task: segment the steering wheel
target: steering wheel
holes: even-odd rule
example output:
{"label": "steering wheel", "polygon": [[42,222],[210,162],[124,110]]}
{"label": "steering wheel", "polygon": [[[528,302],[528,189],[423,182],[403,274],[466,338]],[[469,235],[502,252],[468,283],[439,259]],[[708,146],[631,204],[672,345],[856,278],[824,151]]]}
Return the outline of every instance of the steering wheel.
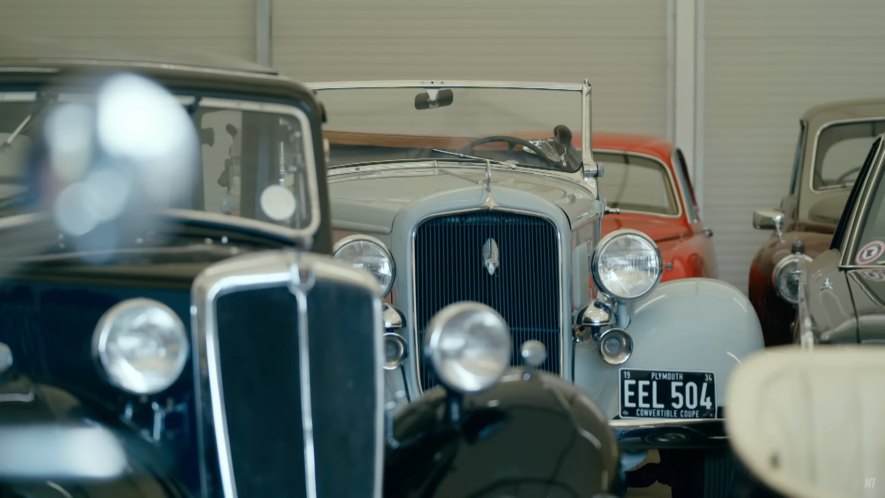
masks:
{"label": "steering wheel", "polygon": [[863,166],[858,166],[848,170],[844,172],[836,178],[835,183],[840,185],[846,182],[847,179],[853,174],[857,174],[861,170]]}
{"label": "steering wheel", "polygon": [[497,135],[480,138],[472,141],[465,145],[460,151],[460,153],[474,155],[473,151],[476,146],[488,143],[497,142],[503,142],[508,144],[508,151],[514,151],[515,145],[520,145],[524,149],[528,149],[547,164],[558,169],[566,169],[561,163],[553,160],[537,146],[526,140],[517,137],[504,135]]}

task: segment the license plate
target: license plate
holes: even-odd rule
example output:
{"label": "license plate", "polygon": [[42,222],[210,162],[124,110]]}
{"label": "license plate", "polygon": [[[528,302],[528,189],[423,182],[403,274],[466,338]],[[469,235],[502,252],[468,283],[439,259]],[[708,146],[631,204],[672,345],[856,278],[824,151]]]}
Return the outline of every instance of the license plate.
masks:
{"label": "license plate", "polygon": [[620,369],[620,417],[635,418],[715,418],[716,413],[714,373],[704,372],[691,372]]}

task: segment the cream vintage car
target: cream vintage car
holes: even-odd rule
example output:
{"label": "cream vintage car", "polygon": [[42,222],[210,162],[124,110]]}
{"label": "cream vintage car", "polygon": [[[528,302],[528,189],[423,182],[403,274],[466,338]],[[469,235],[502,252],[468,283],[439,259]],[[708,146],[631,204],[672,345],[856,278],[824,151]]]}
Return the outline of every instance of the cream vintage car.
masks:
{"label": "cream vintage car", "polygon": [[[589,83],[566,84],[446,81],[312,83],[329,116],[324,132],[329,144],[329,183],[336,257],[373,273],[386,300],[387,404],[405,404],[439,383],[423,352],[429,317],[448,304],[460,301],[481,301],[498,311],[509,322],[514,345],[533,339],[543,342],[548,354],[540,368],[576,383],[605,411],[621,440],[623,450],[715,443],[721,435],[721,417],[729,374],[742,358],[764,346],[754,309],[739,290],[721,281],[697,278],[661,283],[661,254],[649,236],[633,230],[618,230],[601,238],[601,221],[607,206],[597,180],[604,168],[592,158],[590,143],[591,89]],[[479,361],[462,366],[480,372],[486,367]],[[468,337],[461,348],[481,339]],[[649,188],[649,196],[665,194]]]}

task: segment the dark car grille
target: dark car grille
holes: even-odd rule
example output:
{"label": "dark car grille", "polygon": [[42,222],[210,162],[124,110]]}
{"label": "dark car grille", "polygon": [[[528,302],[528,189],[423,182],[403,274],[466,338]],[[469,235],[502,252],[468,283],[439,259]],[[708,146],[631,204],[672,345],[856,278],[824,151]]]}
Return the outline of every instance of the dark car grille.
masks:
{"label": "dark car grille", "polygon": [[[245,290],[223,295],[217,302],[219,360],[231,462],[238,497],[305,496],[306,481],[302,408],[301,360],[298,340],[299,328],[297,300],[285,285],[269,288]],[[375,358],[372,354],[376,317],[371,291],[335,282],[318,281],[308,294],[308,326],[310,389],[317,495],[322,497],[371,496],[375,482],[376,448],[378,433],[374,416],[378,391]]]}
{"label": "dark car grille", "polygon": [[[476,211],[430,218],[420,224],[415,235],[415,269],[416,321],[419,339],[423,345],[424,330],[433,314],[449,304],[465,300],[481,302],[497,310],[510,325],[513,343],[512,364],[518,364],[519,346],[524,342],[532,339],[541,341],[547,347],[547,359],[540,368],[556,374],[560,373],[560,281],[557,231],[550,221],[538,217],[500,211]],[[499,267],[491,276],[484,265],[483,246],[493,238],[499,250]],[[421,363],[419,375],[424,390],[438,383],[431,368]]]}

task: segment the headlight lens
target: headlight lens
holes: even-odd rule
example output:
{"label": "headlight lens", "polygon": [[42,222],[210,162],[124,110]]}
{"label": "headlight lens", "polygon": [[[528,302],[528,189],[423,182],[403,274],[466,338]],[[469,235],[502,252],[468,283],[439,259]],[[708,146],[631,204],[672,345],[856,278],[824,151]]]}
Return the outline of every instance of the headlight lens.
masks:
{"label": "headlight lens", "polygon": [[501,316],[487,305],[471,302],[463,302],[450,305],[438,312],[428,325],[425,337],[425,350],[433,365],[436,373],[443,384],[449,388],[464,393],[474,393],[492,386],[498,381],[510,364],[511,348],[511,339],[509,327]]}
{"label": "headlight lens", "polygon": [[124,301],[114,306],[103,315],[94,332],[93,351],[110,382],[120,388],[135,394],[153,394],[168,388],[181,374],[189,354],[189,346],[184,325],[175,313],[165,305],[153,300],[140,298]]}
{"label": "headlight lens", "polygon": [[813,259],[808,256],[803,254],[792,254],[781,259],[775,267],[772,276],[774,285],[777,290],[778,295],[788,302],[794,305],[798,303],[799,291],[799,285],[802,261],[810,261]]}
{"label": "headlight lens", "polygon": [[591,267],[596,282],[602,291],[613,297],[624,300],[632,300],[640,298],[652,291],[659,281],[662,273],[662,263],[660,253],[654,241],[639,231],[623,229],[611,233],[602,239],[593,255]]}
{"label": "headlight lens", "polygon": [[346,262],[355,268],[368,270],[378,281],[382,295],[386,295],[392,286],[395,276],[395,265],[390,254],[381,242],[371,237],[360,235],[355,235],[343,239],[337,243],[334,249],[334,255],[336,259]]}

